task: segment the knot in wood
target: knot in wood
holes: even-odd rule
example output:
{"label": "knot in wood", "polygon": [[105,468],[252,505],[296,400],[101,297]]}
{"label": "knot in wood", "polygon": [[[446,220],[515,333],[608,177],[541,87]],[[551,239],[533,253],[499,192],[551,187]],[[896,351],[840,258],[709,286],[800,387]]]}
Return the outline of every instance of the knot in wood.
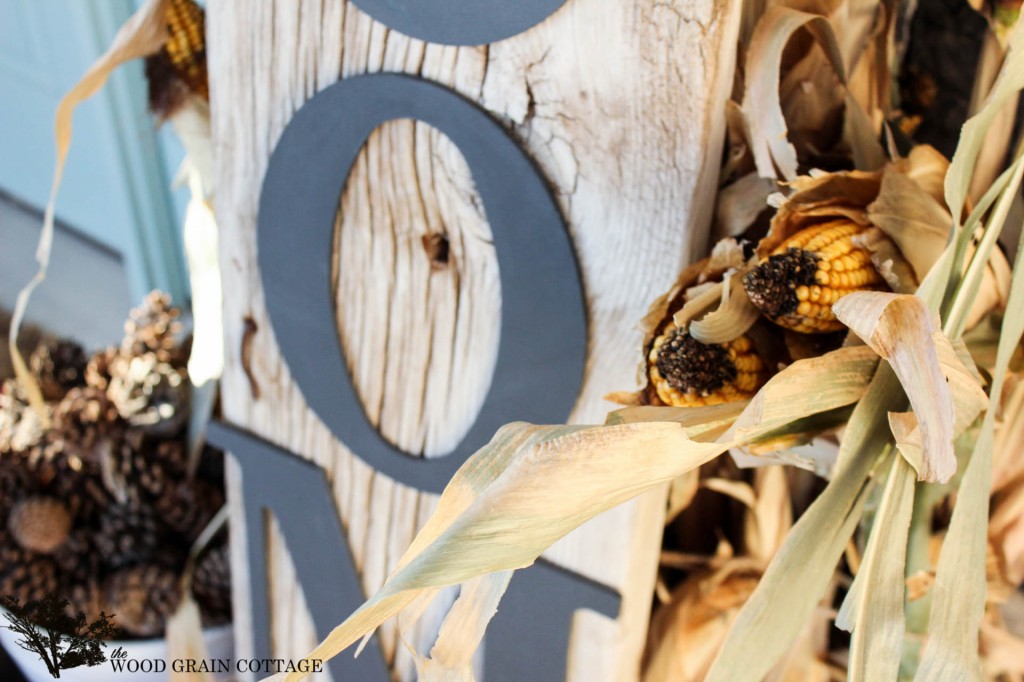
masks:
{"label": "knot in wood", "polygon": [[423,246],[430,261],[432,271],[437,271],[445,269],[448,265],[450,260],[450,243],[445,235],[438,233],[433,233],[422,236],[422,240]]}

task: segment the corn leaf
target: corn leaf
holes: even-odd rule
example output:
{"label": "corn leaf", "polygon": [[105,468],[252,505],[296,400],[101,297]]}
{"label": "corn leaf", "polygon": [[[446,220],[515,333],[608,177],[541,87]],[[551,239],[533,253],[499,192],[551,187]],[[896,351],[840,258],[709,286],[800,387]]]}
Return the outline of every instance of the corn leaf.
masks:
{"label": "corn leaf", "polygon": [[756,496],[752,487],[747,483],[742,481],[714,477],[708,478],[701,482],[701,487],[726,495],[745,505],[749,509],[753,509],[756,504]]}
{"label": "corn leaf", "polygon": [[472,658],[484,635],[487,625],[497,610],[499,601],[507,588],[514,571],[499,571],[468,581],[463,587],[460,595],[446,617],[429,657],[425,659],[413,653],[420,682],[473,682]]}
{"label": "corn leaf", "polygon": [[[982,424],[972,456],[961,484],[950,526],[940,554],[932,595],[933,605],[930,620],[930,635],[915,679],[919,681],[980,679],[981,671],[978,656],[978,633],[985,605],[987,532],[996,410],[989,409]],[[1014,266],[1014,274],[998,347],[990,396],[1001,396],[1009,362],[1024,333],[1024,251],[1019,247]],[[1013,36],[1023,35],[1019,28]]]}
{"label": "corn leaf", "polygon": [[[968,319],[968,315],[976,299],[984,276],[989,267],[989,261],[996,243],[1014,202],[1024,176],[1024,164],[1018,159],[1007,185],[999,196],[980,242],[975,250],[955,296],[946,320],[947,333],[952,338],[956,338],[963,333]],[[969,235],[964,231],[962,238],[966,239]]]}
{"label": "corn leaf", "polygon": [[945,180],[946,201],[954,219],[958,222],[969,191],[975,165],[983,144],[986,132],[1005,104],[1024,87],[1024,30],[1019,23],[1009,38],[1009,49],[1001,71],[981,111],[965,123],[961,131],[960,141]]}
{"label": "corn leaf", "polygon": [[[801,361],[784,370],[803,390],[790,394],[783,381],[762,389],[761,406],[748,414],[740,403],[703,408],[627,408],[611,414],[605,426],[535,426],[521,423],[505,426],[457,472],[443,494],[435,512],[400,561],[384,587],[323,641],[309,657],[327,659],[366,635],[384,621],[409,607],[424,590],[460,583],[496,571],[505,571],[530,565],[550,544],[592,517],[659,484],[676,478],[735,446],[832,407],[850,405],[862,395],[878,359],[868,348],[843,348],[826,358]],[[465,611],[471,621],[486,612],[479,601]],[[732,436],[725,432],[740,414],[743,420],[743,430]],[[774,403],[775,397],[789,400],[784,410]],[[863,500],[856,491],[853,500]]]}
{"label": "corn leaf", "polygon": [[1023,159],[1019,158],[999,176],[978,202],[969,215],[955,241],[950,262],[950,271],[946,285],[943,303],[946,309],[951,305],[953,297],[959,288],[961,282],[964,260],[976,229],[981,223],[982,218],[986,215],[995,203],[1003,194],[1011,179],[1016,175],[1018,167]]}
{"label": "corn leaf", "polygon": [[781,466],[770,466],[759,469],[755,474],[754,488],[756,495],[755,504],[745,519],[744,539],[747,550],[752,557],[767,562],[771,559],[782,545],[787,534],[792,526],[792,498],[787,478],[787,470]]}
{"label": "corn leaf", "polygon": [[[940,331],[935,331],[933,335],[941,369],[949,385],[954,409],[953,438],[959,437],[970,427],[990,402],[982,386],[983,381],[964,342],[959,338],[955,345]],[[898,449],[916,470],[920,471],[924,465],[923,439],[916,415],[912,412],[889,413],[889,421]]]}
{"label": "corn leaf", "polygon": [[904,400],[897,380],[889,365],[878,366],[867,392],[857,405],[846,429],[834,475],[827,487],[796,523],[732,627],[705,682],[761,682],[800,633],[832,579],[836,565],[861,517],[864,505],[872,488],[871,473],[890,441],[890,433],[885,418],[887,412],[897,409]]}
{"label": "corn leaf", "polygon": [[889,424],[897,449],[916,472],[921,472],[926,468],[924,452],[923,439],[916,415],[912,412],[890,412],[888,416]]}
{"label": "corn leaf", "polygon": [[806,359],[795,362],[773,377],[751,400],[723,440],[731,439],[749,441],[795,421],[795,414],[816,414],[855,403],[865,394],[878,359],[875,352],[863,345],[838,349],[819,357]]}
{"label": "corn leaf", "polygon": [[940,365],[933,335],[934,331],[932,319],[924,302],[915,296],[882,292],[856,292],[840,299],[833,307],[836,316],[892,366],[909,398],[921,430],[923,457],[917,465],[920,480],[947,482],[956,471],[956,460],[953,448],[954,409],[951,395]]}
{"label": "corn leaf", "polygon": [[836,625],[853,633],[848,670],[848,679],[853,681],[896,680],[902,655],[904,631],[904,611],[906,547],[914,500],[914,471],[903,458],[896,456],[893,460],[880,507],[876,517],[860,569],[837,617]]}
{"label": "corn leaf", "polygon": [[[520,423],[505,426],[457,472],[440,499],[438,509],[413,543],[384,587],[327,637],[308,657],[326,659],[335,655],[411,604],[423,589],[459,583],[490,573],[529,566],[549,545],[585,521],[653,487],[670,480],[724,452],[728,445],[696,442],[686,437],[684,427],[671,423],[622,424],[613,426],[536,426]],[[286,678],[291,682],[303,678],[299,673]]]}
{"label": "corn leaf", "polygon": [[989,406],[989,399],[983,387],[984,382],[965,343],[962,339],[952,342],[940,331],[936,331],[933,336],[941,369],[948,382],[953,399],[955,419],[953,427],[953,438],[960,436],[978,417]]}
{"label": "corn leaf", "polygon": [[845,113],[843,129],[843,135],[851,151],[855,168],[859,170],[873,171],[882,167],[886,161],[885,151],[879,141],[871,119],[863,107],[852,94],[848,93],[845,99]]}
{"label": "corn leaf", "polygon": [[673,323],[680,328],[686,328],[691,320],[713,307],[715,303],[721,300],[724,287],[724,283],[719,282],[710,285],[685,303],[682,308],[673,315]]}

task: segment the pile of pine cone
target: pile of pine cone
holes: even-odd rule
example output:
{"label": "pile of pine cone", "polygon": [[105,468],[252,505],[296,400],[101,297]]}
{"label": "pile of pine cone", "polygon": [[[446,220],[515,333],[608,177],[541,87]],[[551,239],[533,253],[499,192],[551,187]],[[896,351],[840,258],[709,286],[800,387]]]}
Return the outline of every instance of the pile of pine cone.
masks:
{"label": "pile of pine cone", "polygon": [[[15,380],[6,380],[0,393],[0,595],[13,595],[25,603],[54,592],[70,601],[69,611],[85,613],[90,622],[102,611],[111,615],[125,636],[150,637],[162,635],[166,620],[179,603],[181,578],[192,543],[225,501],[218,474],[190,474],[185,432],[189,413],[190,388],[186,368],[188,341],[182,341],[179,317],[166,295],[154,292],[130,316],[120,348],[107,348],[88,357],[80,346],[68,341],[41,344],[31,356],[28,364],[40,384],[51,426],[47,429]],[[197,559],[192,589],[207,625],[230,621],[230,588],[226,538],[218,537]]]}

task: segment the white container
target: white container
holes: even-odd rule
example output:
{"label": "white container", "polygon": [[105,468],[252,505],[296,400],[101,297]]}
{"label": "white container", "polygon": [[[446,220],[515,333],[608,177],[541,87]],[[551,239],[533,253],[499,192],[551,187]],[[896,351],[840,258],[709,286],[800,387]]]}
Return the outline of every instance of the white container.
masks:
{"label": "white container", "polygon": [[[149,639],[147,640],[109,641],[104,648],[108,661],[95,666],[81,666],[61,671],[60,681],[65,682],[116,682],[120,680],[135,682],[166,682],[171,679],[172,663],[169,659],[166,639]],[[38,655],[17,645],[18,635],[6,627],[0,627],[0,643],[29,682],[52,682],[53,678]],[[234,654],[233,627],[229,624],[203,630],[203,636],[210,659],[226,661],[229,672],[213,674],[212,678],[218,682],[226,682],[233,679]],[[165,669],[159,672],[128,672],[128,661],[162,661]],[[123,672],[116,672],[109,658],[120,646],[127,655]],[[0,614],[0,626],[8,625],[8,621]]]}

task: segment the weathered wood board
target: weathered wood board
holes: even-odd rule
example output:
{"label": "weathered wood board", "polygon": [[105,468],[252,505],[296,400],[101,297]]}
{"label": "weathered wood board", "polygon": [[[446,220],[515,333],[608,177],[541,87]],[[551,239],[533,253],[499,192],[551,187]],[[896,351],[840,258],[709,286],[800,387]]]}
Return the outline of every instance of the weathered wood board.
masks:
{"label": "weathered wood board", "polygon": [[[386,28],[346,0],[234,0],[209,4],[208,41],[217,183],[216,212],[220,226],[227,364],[222,386],[225,420],[314,461],[327,471],[366,592],[376,591],[434,507],[435,498],[392,482],[346,450],[308,408],[282,360],[265,310],[254,237],[261,184],[273,146],[295,111],[315,93],[347,76],[385,71],[408,73],[439,83],[477,102],[505,126],[540,167],[550,185],[571,233],[585,286],[590,334],[585,377],[571,420],[596,424],[613,406],[601,399],[607,392],[636,387],[641,338],[636,324],[652,300],[670,285],[681,266],[700,255],[706,243],[724,131],[724,103],[731,89],[740,2],[736,0],[569,0],[542,23],[509,39],[476,48],[427,44]],[[337,325],[364,408],[386,438],[411,454],[438,456],[458,442],[475,419],[488,387],[497,354],[502,293],[490,230],[465,160],[445,136],[423,123],[402,120],[384,124],[371,136],[344,188],[336,230]],[[646,629],[662,526],[665,492],[660,490],[596,519],[561,541],[544,556],[558,564],[618,590],[623,598],[618,622],[582,610],[576,614],[570,648],[569,678],[589,681],[634,679]],[[316,643],[303,594],[284,544],[274,530],[268,537],[274,655],[297,659]],[[244,516],[238,497],[240,471],[230,466],[238,657],[248,656]],[[390,626],[380,636],[395,676],[411,680],[410,660]]]}

